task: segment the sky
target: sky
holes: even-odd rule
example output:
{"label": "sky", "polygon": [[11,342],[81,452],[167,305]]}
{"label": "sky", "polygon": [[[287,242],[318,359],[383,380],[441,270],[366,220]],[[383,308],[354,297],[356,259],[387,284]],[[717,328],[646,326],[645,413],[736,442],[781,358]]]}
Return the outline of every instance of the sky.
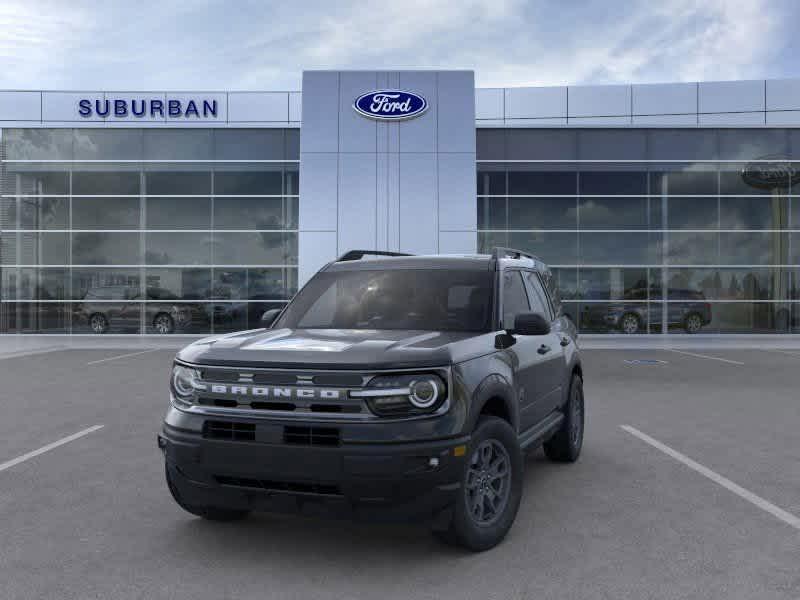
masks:
{"label": "sky", "polygon": [[695,81],[800,77],[799,1],[795,0],[659,0],[646,2],[570,0],[550,1],[492,0],[299,0],[280,2],[239,0],[217,1],[80,1],[0,0],[0,89],[142,90],[299,90],[302,70],[318,68],[357,69],[447,68],[474,69],[478,87]]}

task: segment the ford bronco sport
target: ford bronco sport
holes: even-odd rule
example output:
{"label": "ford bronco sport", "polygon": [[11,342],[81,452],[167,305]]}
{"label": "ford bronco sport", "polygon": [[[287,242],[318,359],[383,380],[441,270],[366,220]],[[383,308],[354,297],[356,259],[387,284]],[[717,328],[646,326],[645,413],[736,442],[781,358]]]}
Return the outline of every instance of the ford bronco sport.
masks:
{"label": "ford bronco sport", "polygon": [[158,442],[165,454],[167,484],[177,503],[190,513],[212,520],[241,519],[252,510],[322,512],[361,518],[425,519],[441,539],[476,551],[491,548],[504,538],[515,518],[522,495],[523,451],[543,445],[545,454],[554,461],[574,462],[580,454],[585,424],[582,373],[574,324],[563,314],[551,271],[537,258],[512,249],[497,248],[492,255],[418,256],[354,250],[322,268],[282,310],[264,313],[263,328],[212,337],[192,343],[178,353],[172,370],[170,405]]}

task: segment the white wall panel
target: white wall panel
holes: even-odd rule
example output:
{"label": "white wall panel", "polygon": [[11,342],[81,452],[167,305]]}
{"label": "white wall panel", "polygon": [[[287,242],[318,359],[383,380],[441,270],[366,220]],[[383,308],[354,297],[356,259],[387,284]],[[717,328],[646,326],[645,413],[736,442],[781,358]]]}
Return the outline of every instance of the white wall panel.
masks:
{"label": "white wall panel", "polygon": [[567,117],[567,87],[543,87],[541,88],[506,88],[505,93],[505,119],[511,119],[554,118]]}
{"label": "white wall panel", "polygon": [[300,230],[324,230],[335,231],[337,226],[338,180],[338,155],[334,153],[301,153],[301,158],[299,175],[300,180],[299,225]]}
{"label": "white wall panel", "polygon": [[427,153],[400,153],[399,158],[399,174],[400,178],[399,193],[400,204],[399,225],[400,251],[421,254],[436,253],[438,244],[437,209],[437,167],[435,155]]}
{"label": "white wall panel", "polygon": [[703,82],[699,84],[699,113],[708,113],[761,111],[765,109],[764,95],[766,83],[762,80],[749,81]]}
{"label": "white wall panel", "polygon": [[569,87],[568,94],[568,117],[622,116],[631,114],[631,87],[627,85],[604,85],[600,86],[589,86]]}
{"label": "white wall panel", "polygon": [[766,110],[800,110],[800,79],[784,79],[780,80],[766,80]]}
{"label": "white wall panel", "polygon": [[654,115],[693,114],[697,112],[697,83],[676,83],[674,84],[649,84],[632,86],[633,115]]}
{"label": "white wall panel", "polygon": [[484,88],[475,90],[476,114],[476,119],[504,119],[504,96],[505,90],[502,88]]}
{"label": "white wall panel", "polygon": [[278,121],[287,122],[289,118],[289,94],[284,92],[237,92],[229,94],[228,99],[229,104],[228,111],[228,117],[230,122],[241,122]]}
{"label": "white wall panel", "polygon": [[302,101],[303,125],[301,129],[301,152],[338,152],[338,131],[339,109],[337,100],[339,96],[339,73],[326,71],[303,72],[303,88]]}
{"label": "white wall panel", "polygon": [[469,254],[473,254],[477,252],[477,233],[474,231],[442,231],[439,235],[439,252],[445,254],[459,254],[464,253]]}
{"label": "white wall panel", "polygon": [[[376,154],[358,153],[340,153],[339,158],[338,206],[338,248],[340,252],[358,248],[371,249],[376,247],[377,228],[376,189]],[[305,193],[301,190],[301,203]],[[304,184],[301,180],[301,189]]]}
{"label": "white wall panel", "polygon": [[475,103],[474,73],[470,71],[443,71],[437,72],[438,90],[438,117],[437,148],[438,152],[475,152]]}
{"label": "white wall panel", "polygon": [[298,248],[300,259],[298,267],[298,279],[299,287],[303,285],[322,267],[329,262],[338,258],[336,232],[316,232],[300,231],[298,237]]}
{"label": "white wall panel", "polygon": [[298,92],[289,92],[289,121],[294,122],[300,122],[302,119],[302,93]]}
{"label": "white wall panel", "polygon": [[41,118],[41,96],[40,92],[28,91],[0,91],[0,121],[39,121]]}
{"label": "white wall panel", "polygon": [[475,153],[441,153],[438,158],[439,227],[440,230],[475,230],[477,226],[476,182]]}

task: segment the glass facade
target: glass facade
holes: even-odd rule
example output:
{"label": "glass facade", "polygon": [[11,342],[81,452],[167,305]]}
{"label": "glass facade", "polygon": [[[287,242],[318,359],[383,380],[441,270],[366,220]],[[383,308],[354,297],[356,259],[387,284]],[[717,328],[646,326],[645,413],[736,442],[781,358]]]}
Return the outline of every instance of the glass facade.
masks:
{"label": "glass facade", "polygon": [[240,129],[100,128],[94,129],[3,129],[0,134],[0,333],[199,333],[232,331],[257,326],[263,310],[282,306],[297,289],[299,131],[295,129]]}
{"label": "glass facade", "polygon": [[478,250],[487,252],[494,246],[508,246],[530,251],[554,267],[565,300],[564,309],[585,333],[800,333],[800,129],[509,129],[477,130],[477,170]]}

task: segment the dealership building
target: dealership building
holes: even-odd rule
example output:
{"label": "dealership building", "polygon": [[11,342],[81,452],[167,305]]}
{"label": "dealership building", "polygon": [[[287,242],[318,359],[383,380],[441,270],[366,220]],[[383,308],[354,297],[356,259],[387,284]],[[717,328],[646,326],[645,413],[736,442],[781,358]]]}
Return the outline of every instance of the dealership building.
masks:
{"label": "dealership building", "polygon": [[565,310],[585,333],[669,334],[800,333],[800,79],[659,84],[475,89],[472,71],[306,71],[299,91],[229,92],[97,91],[0,91],[0,334],[151,334],[224,332],[255,327],[265,309],[282,306],[318,268],[352,248],[415,253],[484,253],[499,245],[534,253],[551,266],[560,283]]}

